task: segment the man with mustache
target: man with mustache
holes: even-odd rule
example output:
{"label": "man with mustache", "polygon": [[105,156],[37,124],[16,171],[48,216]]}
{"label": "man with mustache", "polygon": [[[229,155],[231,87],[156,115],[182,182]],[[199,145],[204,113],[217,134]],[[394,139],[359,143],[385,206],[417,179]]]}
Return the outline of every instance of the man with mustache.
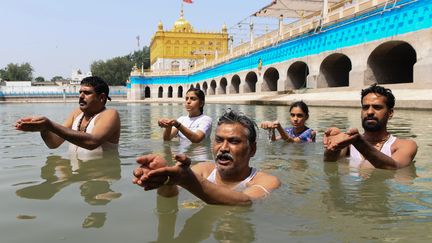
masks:
{"label": "man with mustache", "polygon": [[57,148],[66,140],[70,142],[69,150],[76,152],[102,151],[114,149],[117,149],[120,133],[120,120],[118,112],[113,109],[107,109],[105,106],[107,99],[112,100],[109,96],[109,88],[105,81],[98,77],[94,76],[84,78],[81,82],[81,86],[79,92],[79,106],[71,112],[69,116],[62,125],[42,116],[26,117],[20,119],[16,122],[15,126],[17,130],[34,132],[39,131],[46,145],[50,148]]}
{"label": "man with mustache", "polygon": [[243,205],[247,205],[251,204],[253,200],[266,197],[270,192],[280,186],[280,182],[278,178],[269,174],[259,171],[255,168],[249,166],[249,159],[254,156],[256,151],[256,124],[247,116],[229,110],[219,118],[213,143],[213,154],[215,158],[215,162],[203,162],[190,167],[191,161],[186,155],[175,155],[176,164],[173,166],[167,166],[166,161],[162,156],[153,154],[147,155],[137,158],[137,162],[142,165],[134,170],[134,175],[133,182],[147,190],[158,188],[158,194],[167,197],[172,197],[178,194],[177,184],[207,203],[212,204]]}
{"label": "man with mustache", "polygon": [[387,126],[388,120],[392,118],[394,110],[395,98],[390,89],[385,88],[375,84],[361,91],[361,101],[362,107],[361,116],[364,133],[360,134],[357,128],[351,128],[343,133],[337,128],[328,128],[324,135],[325,161],[335,161],[339,158],[346,155],[350,156],[350,164],[358,167],[391,169],[396,169],[405,167],[411,164],[417,152],[417,144],[414,140],[396,138],[387,131]]}

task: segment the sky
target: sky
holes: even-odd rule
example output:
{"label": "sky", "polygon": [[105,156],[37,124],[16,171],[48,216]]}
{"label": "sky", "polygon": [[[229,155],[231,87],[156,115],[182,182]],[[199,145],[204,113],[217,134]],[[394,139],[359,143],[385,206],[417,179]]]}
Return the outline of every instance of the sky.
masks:
{"label": "sky", "polygon": [[[136,36],[140,36],[140,46],[150,45],[150,40],[157,28],[157,24],[161,21],[164,25],[164,29],[171,29],[174,23],[180,17],[181,0],[51,0],[0,0],[0,10],[2,19],[0,41],[0,69],[4,68],[10,63],[22,64],[28,61],[34,69],[33,78],[41,76],[48,80],[55,76],[70,78],[72,71],[79,69],[84,72],[90,71],[90,66],[94,61],[103,60],[126,55],[138,49]],[[192,4],[184,3],[184,16],[197,31],[220,31],[224,23],[228,26],[230,32],[236,34],[237,41],[241,38],[248,41],[246,32],[242,34],[242,29],[235,29],[239,22],[249,23],[249,16],[271,2],[271,0],[193,0]]]}

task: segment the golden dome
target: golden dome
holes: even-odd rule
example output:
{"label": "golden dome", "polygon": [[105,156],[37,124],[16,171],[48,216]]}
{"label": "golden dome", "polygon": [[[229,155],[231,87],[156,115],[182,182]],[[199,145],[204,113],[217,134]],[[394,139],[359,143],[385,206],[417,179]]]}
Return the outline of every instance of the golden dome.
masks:
{"label": "golden dome", "polygon": [[192,32],[193,30],[193,29],[190,23],[182,17],[180,17],[174,24],[173,31],[178,32]]}

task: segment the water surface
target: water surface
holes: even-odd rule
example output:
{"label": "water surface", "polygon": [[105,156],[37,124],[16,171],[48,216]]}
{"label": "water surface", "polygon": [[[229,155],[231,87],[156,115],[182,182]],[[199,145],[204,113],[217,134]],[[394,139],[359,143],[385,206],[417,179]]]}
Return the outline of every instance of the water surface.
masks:
{"label": "water surface", "polygon": [[[40,114],[59,122],[63,121],[76,104],[52,104],[0,104],[0,189],[1,207],[0,228],[1,242],[155,242],[290,242],[430,242],[432,238],[432,173],[431,160],[432,140],[430,133],[432,126],[432,112],[397,110],[388,128],[396,136],[415,139],[419,146],[415,166],[398,171],[372,170],[360,171],[343,163],[322,163],[322,134],[327,126],[336,126],[343,129],[350,127],[360,127],[360,109],[311,108],[308,126],[318,130],[317,143],[301,145],[282,142],[269,142],[267,131],[260,130],[258,150],[250,164],[281,178],[283,185],[268,198],[249,207],[214,206],[206,205],[183,189],[178,199],[159,198],[154,191],[146,192],[131,183],[136,156],[152,152],[164,153],[169,159],[171,153],[183,152],[191,156],[195,162],[212,158],[209,142],[196,146],[162,141],[162,131],[156,124],[159,117],[178,117],[184,113],[182,106],[175,104],[109,104],[119,110],[122,121],[119,157],[114,154],[88,161],[82,161],[68,154],[66,144],[55,150],[47,149],[38,133],[25,133],[14,130],[12,124],[21,116]],[[257,122],[276,119],[288,126],[289,111],[287,106],[260,106],[206,105],[205,113],[216,119],[229,106],[256,118]]]}

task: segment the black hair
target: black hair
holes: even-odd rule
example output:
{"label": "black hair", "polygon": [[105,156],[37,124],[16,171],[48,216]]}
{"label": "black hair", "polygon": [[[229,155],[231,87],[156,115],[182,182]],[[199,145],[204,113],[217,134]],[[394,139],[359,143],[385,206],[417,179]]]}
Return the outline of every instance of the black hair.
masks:
{"label": "black hair", "polygon": [[256,127],[257,129],[257,124],[250,118],[242,113],[233,111],[229,107],[222,115],[218,120],[217,126],[218,125],[219,126],[222,124],[231,124],[238,123],[240,124],[247,129],[248,133],[248,135],[247,136],[250,144],[254,144],[256,142],[257,136]]}
{"label": "black hair", "polygon": [[190,92],[194,92],[194,93],[202,103],[203,104],[200,108],[200,113],[203,114],[203,109],[205,102],[205,93],[201,90],[200,89],[191,87],[186,93],[186,94]]}
{"label": "black hair", "polygon": [[369,87],[365,89],[362,89],[361,94],[361,102],[363,102],[363,99],[367,94],[372,93],[378,94],[386,97],[387,98],[386,101],[387,108],[392,109],[394,108],[395,102],[395,98],[391,90],[378,85],[376,84],[377,83],[373,84]]}
{"label": "black hair", "polygon": [[81,85],[85,86],[89,86],[93,87],[97,95],[98,94],[105,93],[106,96],[108,100],[112,100],[111,99],[109,96],[109,87],[105,81],[101,78],[97,76],[90,76],[85,78],[81,81]]}
{"label": "black hair", "polygon": [[292,103],[289,110],[291,113],[291,110],[295,107],[299,107],[305,114],[307,118],[309,115],[309,111],[308,107],[306,103],[302,101],[297,101],[293,103]]}

